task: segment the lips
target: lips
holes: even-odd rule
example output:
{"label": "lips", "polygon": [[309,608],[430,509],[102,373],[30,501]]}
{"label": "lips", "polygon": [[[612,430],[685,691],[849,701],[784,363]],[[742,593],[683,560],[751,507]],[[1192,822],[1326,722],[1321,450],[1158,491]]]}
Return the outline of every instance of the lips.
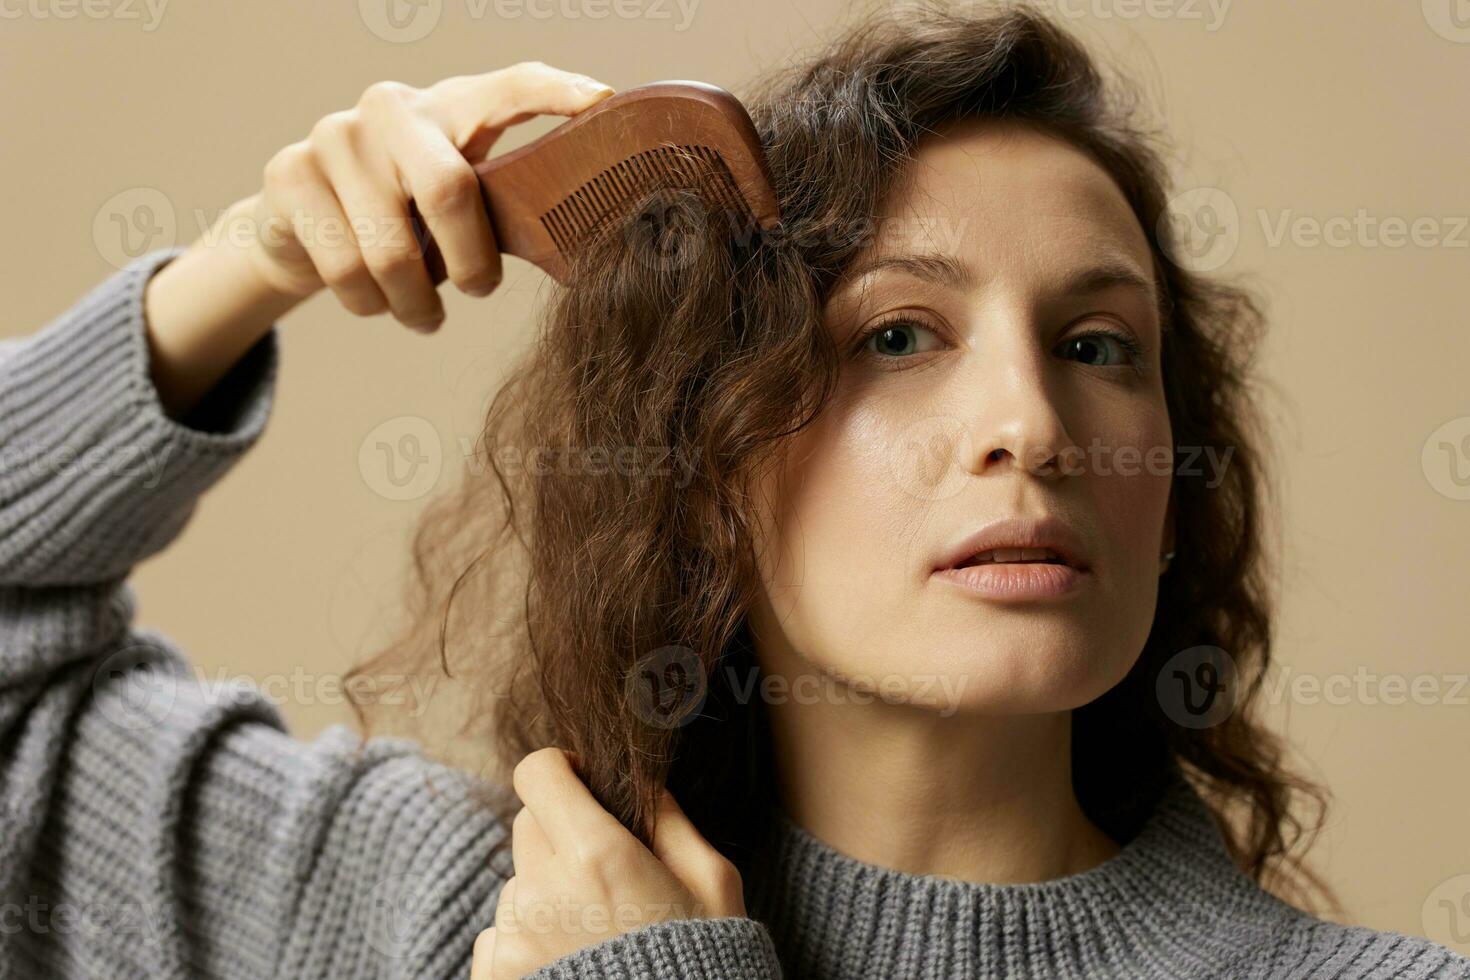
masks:
{"label": "lips", "polygon": [[953,567],[960,568],[993,563],[1026,563],[1069,564],[1061,555],[1051,548],[998,548],[970,556]]}
{"label": "lips", "polygon": [[1012,517],[996,521],[963,535],[937,558],[934,568],[939,571],[988,564],[1021,564],[1038,563],[1066,565],[1079,571],[1087,571],[1091,564],[1081,536],[1072,526],[1055,516],[1044,515],[1036,517]]}

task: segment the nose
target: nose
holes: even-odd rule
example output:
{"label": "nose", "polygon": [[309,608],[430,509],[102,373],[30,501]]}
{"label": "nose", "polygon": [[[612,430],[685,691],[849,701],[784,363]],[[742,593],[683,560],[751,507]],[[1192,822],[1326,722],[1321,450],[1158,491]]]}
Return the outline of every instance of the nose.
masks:
{"label": "nose", "polygon": [[1041,349],[1037,326],[1023,319],[998,328],[980,332],[980,342],[964,355],[971,362],[962,373],[962,411],[969,422],[970,437],[959,462],[973,475],[983,475],[1010,467],[1046,480],[1058,480],[1076,466],[1075,447],[1064,419],[1064,405],[1059,404],[1049,352]]}

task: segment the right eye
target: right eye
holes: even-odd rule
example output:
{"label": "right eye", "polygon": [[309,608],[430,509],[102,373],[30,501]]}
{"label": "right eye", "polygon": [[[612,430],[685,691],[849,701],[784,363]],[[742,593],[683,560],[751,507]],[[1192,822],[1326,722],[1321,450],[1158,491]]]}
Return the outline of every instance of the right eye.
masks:
{"label": "right eye", "polygon": [[[912,317],[896,316],[878,322],[864,332],[862,339],[862,352],[886,358],[904,358],[913,354],[935,349],[942,344],[935,332]],[[925,336],[938,342],[924,348]]]}

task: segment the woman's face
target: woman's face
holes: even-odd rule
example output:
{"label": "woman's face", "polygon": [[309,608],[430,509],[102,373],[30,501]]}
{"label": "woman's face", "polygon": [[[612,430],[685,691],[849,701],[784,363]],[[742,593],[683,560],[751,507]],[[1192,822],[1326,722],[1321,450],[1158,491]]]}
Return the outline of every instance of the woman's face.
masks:
{"label": "woman's face", "polygon": [[[1160,324],[1151,256],[1144,234],[1118,188],[1097,164],[1070,145],[1018,123],[967,122],[919,145],[912,166],[879,215],[871,245],[831,296],[825,322],[844,358],[838,389],[817,422],[791,440],[784,468],[763,486],[762,562],[767,594],[750,616],[764,670],[790,674],[817,670],[866,692],[952,711],[1041,712],[1071,709],[1099,696],[1126,675],[1148,636],[1156,604],[1160,554],[1166,547],[1173,444],[1160,376]],[[1074,534],[1074,571],[1010,563],[957,576],[937,571],[973,532],[1008,518],[1061,520]],[[1063,586],[1060,594],[1026,594],[1042,580]],[[972,574],[978,589],[957,581]]]}

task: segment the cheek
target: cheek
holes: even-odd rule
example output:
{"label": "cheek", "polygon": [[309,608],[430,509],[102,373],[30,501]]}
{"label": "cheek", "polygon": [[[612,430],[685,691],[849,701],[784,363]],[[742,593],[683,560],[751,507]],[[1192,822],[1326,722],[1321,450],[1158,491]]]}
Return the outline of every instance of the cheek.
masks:
{"label": "cheek", "polygon": [[907,587],[906,572],[917,559],[915,542],[922,539],[926,507],[907,490],[902,445],[904,425],[891,406],[833,401],[817,422],[799,434],[789,447],[781,488],[767,491],[769,541],[773,546],[762,549],[768,587],[778,614],[814,615],[817,603],[827,607],[822,619],[875,614],[873,597]]}
{"label": "cheek", "polygon": [[1078,441],[1086,453],[1085,462],[1101,528],[1106,529],[1109,548],[1127,564],[1155,569],[1162,539],[1163,523],[1175,463],[1170,422],[1163,406],[1145,406]]}

